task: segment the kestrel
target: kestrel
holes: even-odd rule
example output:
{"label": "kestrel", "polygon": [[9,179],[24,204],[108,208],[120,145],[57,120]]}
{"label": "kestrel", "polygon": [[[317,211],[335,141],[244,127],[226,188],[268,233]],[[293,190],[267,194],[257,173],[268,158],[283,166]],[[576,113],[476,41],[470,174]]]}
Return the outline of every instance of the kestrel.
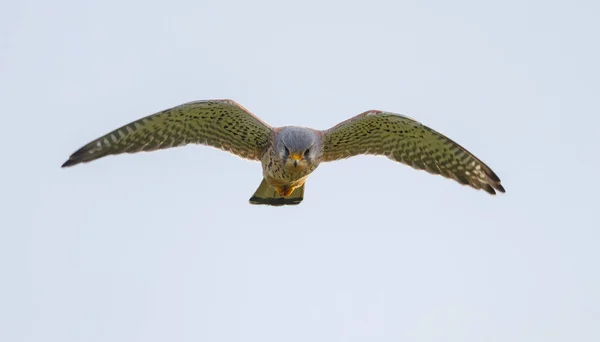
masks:
{"label": "kestrel", "polygon": [[271,127],[233,100],[206,100],[186,103],[154,114],[133,122],[111,132],[87,144],[72,154],[62,167],[66,167],[91,161],[109,155],[149,151],[193,144],[209,145],[232,153],[240,157],[262,162],[263,180],[249,202],[253,204],[274,205],[297,205],[303,200],[306,178],[323,162],[328,162],[363,154],[380,155],[415,168],[441,175],[476,189],[482,189],[492,195],[505,191],[498,176],[484,163],[464,148],[445,136],[406,116],[379,110],[370,110],[349,119],[327,130],[316,130],[309,128],[289,126],[283,127]]}

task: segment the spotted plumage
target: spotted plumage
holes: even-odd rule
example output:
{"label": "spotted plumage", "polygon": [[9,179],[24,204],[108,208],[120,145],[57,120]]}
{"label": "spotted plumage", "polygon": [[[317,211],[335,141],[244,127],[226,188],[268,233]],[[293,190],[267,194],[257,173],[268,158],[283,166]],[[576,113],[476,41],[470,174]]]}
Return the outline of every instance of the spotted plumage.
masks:
{"label": "spotted plumage", "polygon": [[393,113],[373,110],[360,114],[325,131],[323,161],[331,161],[363,154],[383,155],[395,161],[404,163],[416,169],[425,170],[433,174],[441,175],[477,189],[482,189],[491,194],[505,191],[498,176],[484,163],[464,148],[447,137],[420,123],[408,117]]}
{"label": "spotted plumage", "polygon": [[504,191],[499,178],[490,168],[468,151],[450,139],[428,127],[408,117],[393,113],[374,110],[365,112],[324,131],[300,127],[272,128],[232,100],[208,100],[188,103],[165,110],[130,123],[89,143],[71,155],[62,167],[88,162],[109,155],[154,150],[186,145],[192,143],[212,146],[232,153],[246,159],[261,161],[263,168],[263,180],[249,202],[255,204],[280,205],[298,204],[303,200],[305,180],[322,163],[363,154],[382,155],[415,168],[441,175],[477,189],[482,189],[491,194]]}
{"label": "spotted plumage", "polygon": [[270,127],[234,101],[228,100],[218,100],[214,101],[198,101],[188,103],[162,111],[130,123],[91,142],[75,152],[63,166],[71,166],[79,163],[91,161],[111,154],[132,153],[143,151],[150,151],[185,145],[192,143],[207,145],[228,151],[240,157],[252,160],[259,160],[264,149],[267,145],[271,131]]}

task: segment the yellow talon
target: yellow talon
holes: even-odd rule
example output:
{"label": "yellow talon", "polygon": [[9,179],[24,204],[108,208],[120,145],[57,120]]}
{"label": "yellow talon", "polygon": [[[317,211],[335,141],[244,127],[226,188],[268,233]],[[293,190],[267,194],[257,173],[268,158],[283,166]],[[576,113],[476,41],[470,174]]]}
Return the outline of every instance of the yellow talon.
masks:
{"label": "yellow talon", "polygon": [[296,187],[283,186],[281,187],[276,187],[275,189],[279,197],[287,197],[291,195],[292,193],[296,188]]}
{"label": "yellow talon", "polygon": [[282,187],[275,187],[275,189],[279,197],[284,197],[284,188]]}
{"label": "yellow talon", "polygon": [[284,193],[284,195],[282,196],[286,197],[290,196],[295,189],[294,187],[287,187],[289,188],[285,188]]}

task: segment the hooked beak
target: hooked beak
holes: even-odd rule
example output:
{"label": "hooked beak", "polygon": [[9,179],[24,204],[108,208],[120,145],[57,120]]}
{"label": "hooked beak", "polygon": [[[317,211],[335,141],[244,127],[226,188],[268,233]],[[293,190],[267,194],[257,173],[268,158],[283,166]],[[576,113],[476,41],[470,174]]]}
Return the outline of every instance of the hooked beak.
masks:
{"label": "hooked beak", "polygon": [[291,152],[290,157],[294,162],[294,167],[297,167],[298,160],[299,161],[303,159],[303,156],[300,154],[292,153]]}

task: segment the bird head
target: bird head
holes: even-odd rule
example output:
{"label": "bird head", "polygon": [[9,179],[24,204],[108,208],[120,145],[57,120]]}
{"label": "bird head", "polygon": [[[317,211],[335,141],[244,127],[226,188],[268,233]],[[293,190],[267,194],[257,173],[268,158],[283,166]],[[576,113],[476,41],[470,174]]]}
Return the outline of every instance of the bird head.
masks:
{"label": "bird head", "polygon": [[318,164],[318,154],[321,148],[319,137],[315,131],[307,128],[295,127],[285,127],[278,135],[276,148],[285,168],[292,170],[302,170]]}

